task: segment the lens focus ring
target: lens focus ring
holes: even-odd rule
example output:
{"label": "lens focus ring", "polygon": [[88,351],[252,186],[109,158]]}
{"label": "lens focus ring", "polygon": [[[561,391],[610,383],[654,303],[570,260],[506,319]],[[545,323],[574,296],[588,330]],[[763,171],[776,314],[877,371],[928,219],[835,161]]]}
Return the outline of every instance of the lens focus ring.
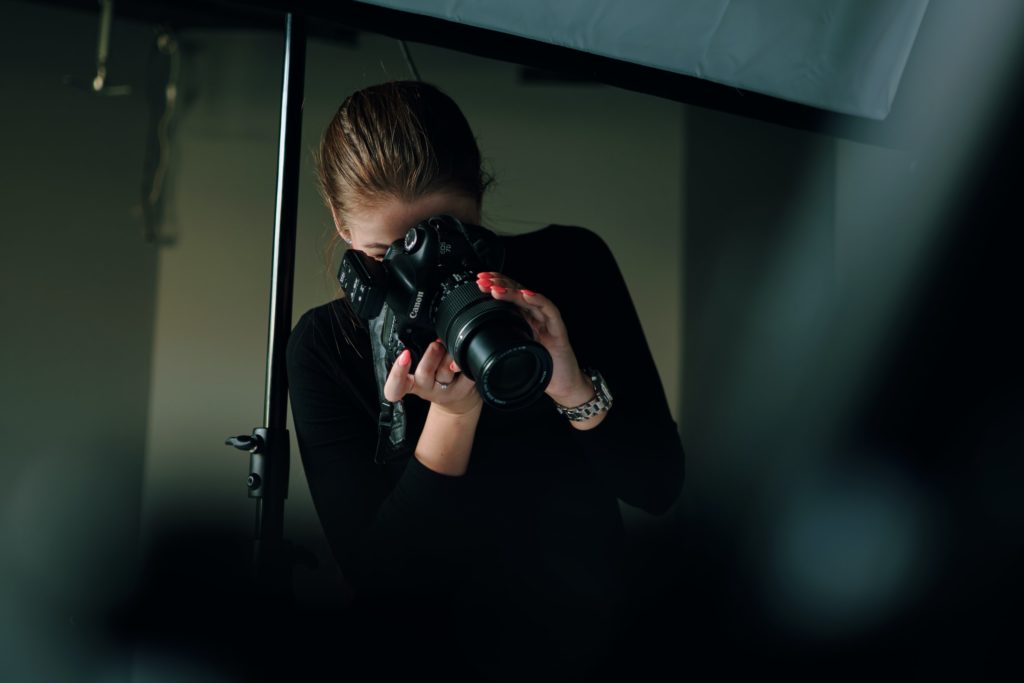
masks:
{"label": "lens focus ring", "polygon": [[478,285],[472,281],[466,281],[454,288],[444,295],[438,304],[437,319],[437,329],[442,332],[442,336],[446,341],[454,344],[458,342],[448,339],[450,328],[455,318],[469,307],[479,303],[491,301],[498,303],[508,303],[495,300],[489,295],[480,292]]}

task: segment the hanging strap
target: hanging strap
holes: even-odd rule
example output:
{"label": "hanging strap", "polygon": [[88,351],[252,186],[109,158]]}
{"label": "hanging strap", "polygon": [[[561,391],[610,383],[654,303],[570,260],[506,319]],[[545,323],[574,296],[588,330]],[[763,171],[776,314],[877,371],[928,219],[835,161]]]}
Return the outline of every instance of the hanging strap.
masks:
{"label": "hanging strap", "polygon": [[369,321],[369,330],[374,369],[377,382],[380,411],[378,421],[378,436],[374,459],[376,464],[386,464],[407,457],[410,452],[405,442],[406,426],[404,403],[401,399],[394,402],[388,401],[384,396],[383,388],[389,371],[386,364],[386,351],[382,340],[390,337],[393,315],[389,308],[385,306],[382,314]]}

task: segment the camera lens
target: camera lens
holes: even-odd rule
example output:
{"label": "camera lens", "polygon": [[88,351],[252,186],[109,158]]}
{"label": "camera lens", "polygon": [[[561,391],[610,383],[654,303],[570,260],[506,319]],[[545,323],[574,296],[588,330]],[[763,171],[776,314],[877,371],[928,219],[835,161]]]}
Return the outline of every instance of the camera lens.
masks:
{"label": "camera lens", "polygon": [[532,339],[528,326],[519,316],[517,311],[498,311],[499,315],[474,321],[476,332],[469,336],[466,348],[467,365],[478,373],[476,381],[482,397],[495,407],[511,409],[522,407],[530,403],[542,394],[550,378],[550,357],[543,347]]}
{"label": "camera lens", "polygon": [[437,314],[437,329],[462,371],[475,382],[485,402],[494,407],[509,410],[525,407],[541,396],[551,379],[552,361],[547,349],[533,339],[532,330],[514,304],[495,300],[490,296],[482,293],[471,280],[456,287],[441,299]]}
{"label": "camera lens", "polygon": [[515,352],[492,363],[487,374],[489,383],[494,393],[506,396],[515,396],[528,389],[537,379],[541,371],[541,365],[536,357],[527,353]]}

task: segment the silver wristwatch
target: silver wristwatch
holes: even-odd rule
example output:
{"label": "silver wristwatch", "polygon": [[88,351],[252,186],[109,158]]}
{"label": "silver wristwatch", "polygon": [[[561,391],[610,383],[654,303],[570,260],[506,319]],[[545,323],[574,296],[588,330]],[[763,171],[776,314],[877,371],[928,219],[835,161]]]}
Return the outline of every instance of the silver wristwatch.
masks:
{"label": "silver wristwatch", "polygon": [[592,380],[596,396],[585,403],[575,407],[566,407],[555,402],[555,406],[558,413],[573,421],[584,421],[604,410],[608,410],[612,404],[612,396],[601,374],[597,370],[585,367],[580,369]]}

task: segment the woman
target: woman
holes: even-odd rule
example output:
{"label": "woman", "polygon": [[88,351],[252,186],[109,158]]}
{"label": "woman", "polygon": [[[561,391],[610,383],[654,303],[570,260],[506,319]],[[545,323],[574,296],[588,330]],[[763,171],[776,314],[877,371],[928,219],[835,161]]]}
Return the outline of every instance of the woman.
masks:
{"label": "woman", "polygon": [[[477,274],[480,291],[516,306],[553,359],[553,370],[543,397],[519,411],[492,410],[440,341],[432,343],[411,373],[407,351],[388,369],[382,392],[387,401],[403,400],[412,454],[377,465],[379,397],[368,330],[344,296],[304,313],[289,339],[287,358],[293,417],[301,458],[318,515],[365,625],[357,624],[376,643],[423,642],[422,652],[444,650],[444,661],[462,661],[476,676],[513,679],[547,673],[563,680],[595,670],[614,649],[621,599],[624,532],[617,500],[662,515],[676,499],[683,479],[683,450],[648,345],[618,266],[604,242],[594,232],[578,227],[550,226],[529,234],[499,237],[504,247],[503,267]],[[483,196],[488,183],[474,137],[458,106],[436,87],[418,82],[392,82],[360,90],[346,99],[326,129],[317,156],[319,188],[342,240],[379,260],[391,243],[424,218],[445,213],[479,226]],[[601,378],[615,397],[611,404],[599,386]]]}

